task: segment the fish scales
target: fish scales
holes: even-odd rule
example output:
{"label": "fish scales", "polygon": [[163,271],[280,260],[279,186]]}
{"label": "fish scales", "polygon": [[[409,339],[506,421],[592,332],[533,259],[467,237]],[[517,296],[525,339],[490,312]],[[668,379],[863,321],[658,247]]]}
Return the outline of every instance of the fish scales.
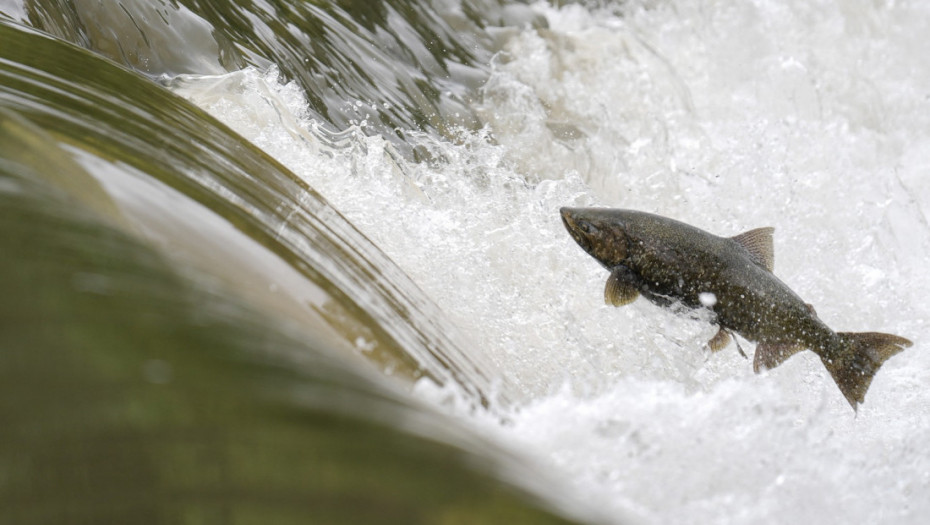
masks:
{"label": "fish scales", "polygon": [[643,295],[656,303],[667,305],[677,300],[689,308],[702,308],[701,294],[713,294],[716,303],[709,308],[718,324],[741,334],[748,339],[759,342],[803,342],[809,346],[826,347],[834,333],[816,317],[804,301],[772,273],[755,262],[748,251],[735,240],[718,236],[678,221],[643,213],[629,213],[626,224],[629,248],[629,265],[638,270]]}
{"label": "fish scales", "polygon": [[632,302],[639,294],[661,307],[679,304],[692,309],[707,309],[711,321],[720,327],[718,333],[708,344],[713,351],[729,344],[732,331],[757,344],[754,365],[756,371],[775,367],[799,351],[809,349],[820,357],[854,410],[862,401],[874,374],[885,360],[912,344],[909,340],[894,335],[877,333],[837,333],[820,320],[813,309],[773,273],[772,228],[759,228],[734,237],[721,237],[676,220],[640,211],[599,208],[576,209],[563,207],[561,213],[565,226],[575,241],[610,272],[605,292],[606,302],[618,306]]}

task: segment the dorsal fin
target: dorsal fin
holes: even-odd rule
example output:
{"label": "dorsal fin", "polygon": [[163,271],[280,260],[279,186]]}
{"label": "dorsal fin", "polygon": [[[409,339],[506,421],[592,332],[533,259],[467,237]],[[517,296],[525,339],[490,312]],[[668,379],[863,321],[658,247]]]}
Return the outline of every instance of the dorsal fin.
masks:
{"label": "dorsal fin", "polygon": [[772,227],[764,227],[751,230],[731,238],[748,251],[755,263],[771,272],[774,268],[774,251],[772,237],[774,230]]}

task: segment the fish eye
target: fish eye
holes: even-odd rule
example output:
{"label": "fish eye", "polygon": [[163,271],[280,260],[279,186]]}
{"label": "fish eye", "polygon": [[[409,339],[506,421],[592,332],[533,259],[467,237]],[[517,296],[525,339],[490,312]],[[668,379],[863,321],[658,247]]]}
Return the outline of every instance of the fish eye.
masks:
{"label": "fish eye", "polygon": [[579,221],[578,227],[585,233],[589,235],[595,233],[596,229],[592,224],[587,221]]}

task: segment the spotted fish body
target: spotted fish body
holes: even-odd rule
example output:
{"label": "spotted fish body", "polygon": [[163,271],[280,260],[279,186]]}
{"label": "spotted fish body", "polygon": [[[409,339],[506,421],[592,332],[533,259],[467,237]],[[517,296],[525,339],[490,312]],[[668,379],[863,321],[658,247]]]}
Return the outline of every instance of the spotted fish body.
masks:
{"label": "spotted fish body", "polygon": [[605,301],[617,306],[630,303],[640,295],[661,306],[679,303],[690,308],[706,308],[720,329],[709,345],[714,351],[726,347],[732,331],[757,344],[754,365],[756,371],[777,366],[795,353],[808,348],[819,356],[854,410],[862,402],[874,374],[885,360],[912,344],[908,340],[894,335],[877,333],[836,333],[820,320],[812,308],[773,274],[772,228],[759,228],[734,237],[720,237],[678,221],[639,211],[596,208],[582,209],[562,208],[563,223],[575,241],[610,272],[605,291]]}

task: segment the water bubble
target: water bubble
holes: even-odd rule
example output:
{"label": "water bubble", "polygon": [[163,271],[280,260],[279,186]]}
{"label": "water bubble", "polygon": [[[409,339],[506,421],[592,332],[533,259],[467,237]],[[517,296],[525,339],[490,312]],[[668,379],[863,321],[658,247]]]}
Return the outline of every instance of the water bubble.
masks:
{"label": "water bubble", "polygon": [[699,294],[699,300],[702,305],[708,308],[712,307],[717,304],[717,298],[715,294],[710,292],[703,292]]}

